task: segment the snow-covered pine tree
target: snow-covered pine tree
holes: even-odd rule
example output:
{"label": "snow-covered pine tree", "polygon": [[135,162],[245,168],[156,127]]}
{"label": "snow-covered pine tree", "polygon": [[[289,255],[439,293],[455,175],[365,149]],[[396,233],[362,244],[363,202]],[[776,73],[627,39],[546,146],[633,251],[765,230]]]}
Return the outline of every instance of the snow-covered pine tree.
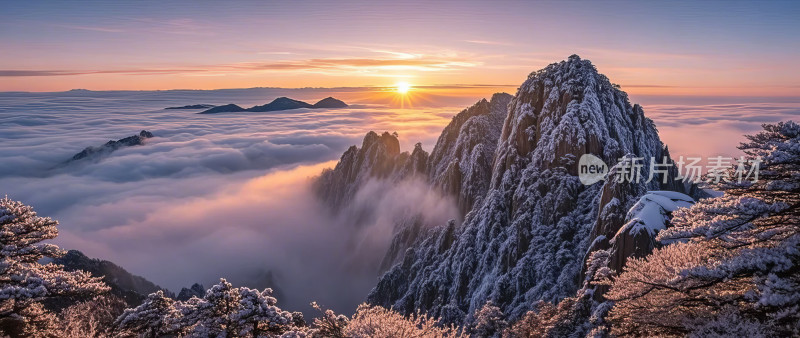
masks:
{"label": "snow-covered pine tree", "polygon": [[20,316],[23,320],[22,331],[19,336],[29,338],[45,338],[62,337],[57,316],[48,310],[40,303],[30,303],[27,307],[21,310]]}
{"label": "snow-covered pine tree", "polygon": [[[675,243],[658,249],[645,259],[631,259],[624,270],[614,281],[607,297],[616,302],[609,315],[613,334],[682,335],[738,335],[747,332],[770,336],[796,336],[800,334],[800,125],[790,122],[763,125],[764,131],[750,137],[738,147],[747,154],[747,160],[737,164],[728,172],[729,182],[721,181],[716,186],[725,193],[719,198],[701,200],[691,208],[677,210],[672,221],[674,227],[662,231],[658,236],[659,241]],[[756,158],[762,159],[757,182],[752,176],[738,183],[739,174],[751,173]]]}
{"label": "snow-covered pine tree", "polygon": [[440,326],[437,320],[423,313],[413,314],[407,317],[395,311],[379,306],[373,306],[362,303],[348,323],[343,336],[353,338],[384,338],[407,337],[430,338],[456,338],[467,337],[454,326]]}
{"label": "snow-covered pine tree", "polygon": [[313,337],[342,338],[348,337],[344,334],[349,322],[349,317],[340,314],[338,315],[332,310],[323,308],[315,302],[311,302],[311,306],[315,309],[322,315],[314,319]]}
{"label": "snow-covered pine tree", "polygon": [[126,304],[123,299],[112,295],[102,295],[90,300],[77,303],[70,306],[61,311],[59,315],[60,321],[60,338],[110,337],[113,333],[112,331],[114,322],[125,310]]}
{"label": "snow-covered pine tree", "polygon": [[294,318],[300,313],[292,313],[282,310],[276,306],[277,300],[272,295],[272,289],[267,288],[261,291],[244,287],[238,289],[240,298],[237,309],[230,315],[232,320],[234,330],[237,336],[246,337],[246,336],[259,337],[265,334],[279,335],[292,330],[294,325],[301,324]]}
{"label": "snow-covered pine tree", "polygon": [[161,291],[150,294],[141,305],[132,309],[126,309],[121,316],[115,320],[114,327],[116,332],[130,332],[145,337],[158,337],[169,334],[175,333],[179,328],[178,324],[179,314],[175,307],[175,301],[168,297]]}
{"label": "snow-covered pine tree", "polygon": [[503,332],[503,338],[530,337],[547,337],[548,329],[552,327],[557,314],[557,309],[552,303],[540,301],[535,306],[533,310],[529,311],[519,320],[515,322]]}
{"label": "snow-covered pine tree", "polygon": [[207,290],[203,298],[193,297],[185,302],[175,301],[165,296],[162,291],[150,294],[143,304],[133,309],[128,309],[115,321],[115,327],[121,332],[125,331],[148,337],[156,337],[164,335],[173,335],[193,337],[254,337],[303,336],[304,324],[301,314],[284,311],[276,306],[277,300],[273,297],[271,288],[260,291],[244,287],[236,288],[222,278],[219,283]]}
{"label": "snow-covered pine tree", "polygon": [[38,263],[43,257],[59,257],[65,253],[55,245],[42,242],[58,236],[57,221],[44,217],[39,217],[32,207],[6,197],[0,200],[0,331],[11,336],[20,334],[27,324],[41,322],[36,316],[48,316],[47,311],[42,307],[34,304],[50,298],[64,296],[88,296],[108,291],[108,287],[98,278],[93,278],[89,273],[82,271],[67,272],[63,270],[63,266],[50,263],[45,265]]}
{"label": "snow-covered pine tree", "polygon": [[221,335],[226,336],[231,336],[234,331],[234,322],[231,316],[236,310],[240,299],[239,294],[237,289],[224,279],[221,279],[219,283],[208,289],[203,299],[193,298],[186,302],[178,305],[182,314],[181,321],[181,327],[188,328],[192,336],[201,336],[216,337]]}
{"label": "snow-covered pine tree", "polygon": [[508,324],[504,319],[504,315],[499,307],[495,306],[491,301],[487,301],[484,306],[473,314],[473,322],[469,329],[470,334],[479,337],[499,337]]}

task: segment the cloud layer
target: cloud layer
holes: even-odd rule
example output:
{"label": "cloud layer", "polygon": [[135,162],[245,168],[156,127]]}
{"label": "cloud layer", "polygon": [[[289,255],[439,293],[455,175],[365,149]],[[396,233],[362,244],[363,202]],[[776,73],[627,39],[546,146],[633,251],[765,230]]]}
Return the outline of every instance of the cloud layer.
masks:
{"label": "cloud layer", "polygon": [[701,157],[717,156],[736,157],[743,155],[736,147],[746,140],[743,135],[758,133],[761,129],[761,124],[789,120],[800,121],[800,100],[789,100],[781,103],[779,98],[750,98],[748,103],[748,98],[732,98],[718,99],[711,101],[716,103],[705,102],[674,104],[653,104],[644,106],[646,116],[654,120],[659,131],[662,141],[668,145],[673,156],[678,155]]}
{"label": "cloud layer", "polygon": [[[199,115],[189,110],[166,110],[162,107],[199,103],[261,104],[282,95],[313,101],[332,94],[308,90],[253,89],[241,91],[187,92],[76,92],[40,94],[3,93],[0,97],[0,158],[0,192],[34,206],[40,214],[59,219],[61,233],[56,244],[114,262],[161,285],[174,290],[198,281],[208,285],[220,277],[251,286],[266,287],[270,275],[284,293],[283,303],[302,310],[312,299],[347,312],[363,299],[377,277],[375,269],[391,236],[391,216],[414,208],[416,199],[442,200],[416,181],[393,188],[372,182],[359,207],[375,210],[373,219],[357,230],[348,219],[330,214],[309,192],[308,181],[325,167],[331,167],[348,145],[359,144],[367,130],[396,131],[402,136],[404,150],[421,140],[430,149],[441,128],[455,111],[448,109],[391,109],[363,105],[341,110],[297,110],[278,112]],[[143,145],[122,148],[97,161],[85,160],[62,164],[84,148],[135,134],[144,129],[156,135]],[[448,207],[440,204],[431,217],[446,223]]]}

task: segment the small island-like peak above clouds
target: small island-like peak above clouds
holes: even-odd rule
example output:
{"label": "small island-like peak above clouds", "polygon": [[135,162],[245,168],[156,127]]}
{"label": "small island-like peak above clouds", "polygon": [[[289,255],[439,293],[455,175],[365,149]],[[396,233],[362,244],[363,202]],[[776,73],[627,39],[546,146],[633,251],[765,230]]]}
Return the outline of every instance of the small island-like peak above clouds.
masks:
{"label": "small island-like peak above clouds", "polygon": [[[279,97],[267,104],[254,106],[249,108],[243,108],[233,103],[214,107],[203,111],[198,114],[213,114],[227,112],[241,112],[245,111],[252,112],[266,112],[287,110],[303,108],[316,109],[322,108],[331,109],[348,107],[347,103],[332,97],[328,97],[323,99],[312,105],[306,102],[285,97]],[[187,107],[201,106],[195,105],[193,106],[184,106]]]}

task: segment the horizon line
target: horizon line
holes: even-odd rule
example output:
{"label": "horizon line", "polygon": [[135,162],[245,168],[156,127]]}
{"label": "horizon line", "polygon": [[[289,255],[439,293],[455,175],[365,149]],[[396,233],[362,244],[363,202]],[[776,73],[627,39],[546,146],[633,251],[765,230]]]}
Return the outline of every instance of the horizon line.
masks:
{"label": "horizon line", "polygon": [[[383,91],[394,90],[396,86],[388,85],[363,85],[357,86],[315,87],[308,86],[304,87],[275,87],[267,86],[202,89],[181,88],[163,89],[117,89],[103,90],[80,88],[74,88],[66,90],[54,91],[10,90],[1,90],[0,94],[18,93],[35,94],[82,92],[146,92],[195,91],[197,92],[204,91],[246,90],[263,89],[286,90],[333,91],[339,90],[353,92],[361,90]],[[636,94],[636,96],[661,97],[730,97],[753,98],[800,98],[800,95],[740,95],[700,94],[688,94],[682,93],[676,94],[662,93],[658,94],[652,93],[646,94]],[[521,85],[501,84],[457,84],[412,85],[412,88],[429,89],[455,89],[496,88],[515,88],[517,91]],[[628,88],[712,88],[710,87],[684,87],[664,85],[634,84],[629,85],[620,85],[621,89]]]}
{"label": "horizon line", "polygon": [[[74,88],[66,90],[54,91],[14,90],[6,90],[0,91],[0,93],[55,93],[78,92],[86,91],[87,92],[148,92],[171,91],[207,91],[230,90],[272,89],[293,90],[341,90],[392,89],[396,87],[392,85],[362,85],[360,86],[313,87],[312,86],[300,87],[277,87],[267,86],[245,87],[238,87],[205,89],[177,88],[167,89],[118,89],[104,90],[80,88]],[[519,85],[501,84],[436,84],[432,85],[412,85],[412,88],[435,89],[457,89],[480,88],[496,88],[519,87]]]}

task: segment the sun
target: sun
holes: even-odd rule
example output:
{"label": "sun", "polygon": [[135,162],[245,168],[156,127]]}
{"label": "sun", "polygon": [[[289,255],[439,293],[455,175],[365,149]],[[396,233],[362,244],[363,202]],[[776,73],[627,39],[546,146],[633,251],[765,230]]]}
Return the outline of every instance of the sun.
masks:
{"label": "sun", "polygon": [[385,87],[385,95],[389,95],[386,97],[392,102],[392,106],[403,108],[413,108],[413,102],[418,99],[424,94],[421,90],[421,88],[415,88],[408,82],[400,81],[395,83],[393,87],[389,86]]}
{"label": "sun", "polygon": [[396,85],[396,89],[398,93],[402,94],[406,94],[411,88],[411,86],[409,83],[405,82],[398,82]]}

